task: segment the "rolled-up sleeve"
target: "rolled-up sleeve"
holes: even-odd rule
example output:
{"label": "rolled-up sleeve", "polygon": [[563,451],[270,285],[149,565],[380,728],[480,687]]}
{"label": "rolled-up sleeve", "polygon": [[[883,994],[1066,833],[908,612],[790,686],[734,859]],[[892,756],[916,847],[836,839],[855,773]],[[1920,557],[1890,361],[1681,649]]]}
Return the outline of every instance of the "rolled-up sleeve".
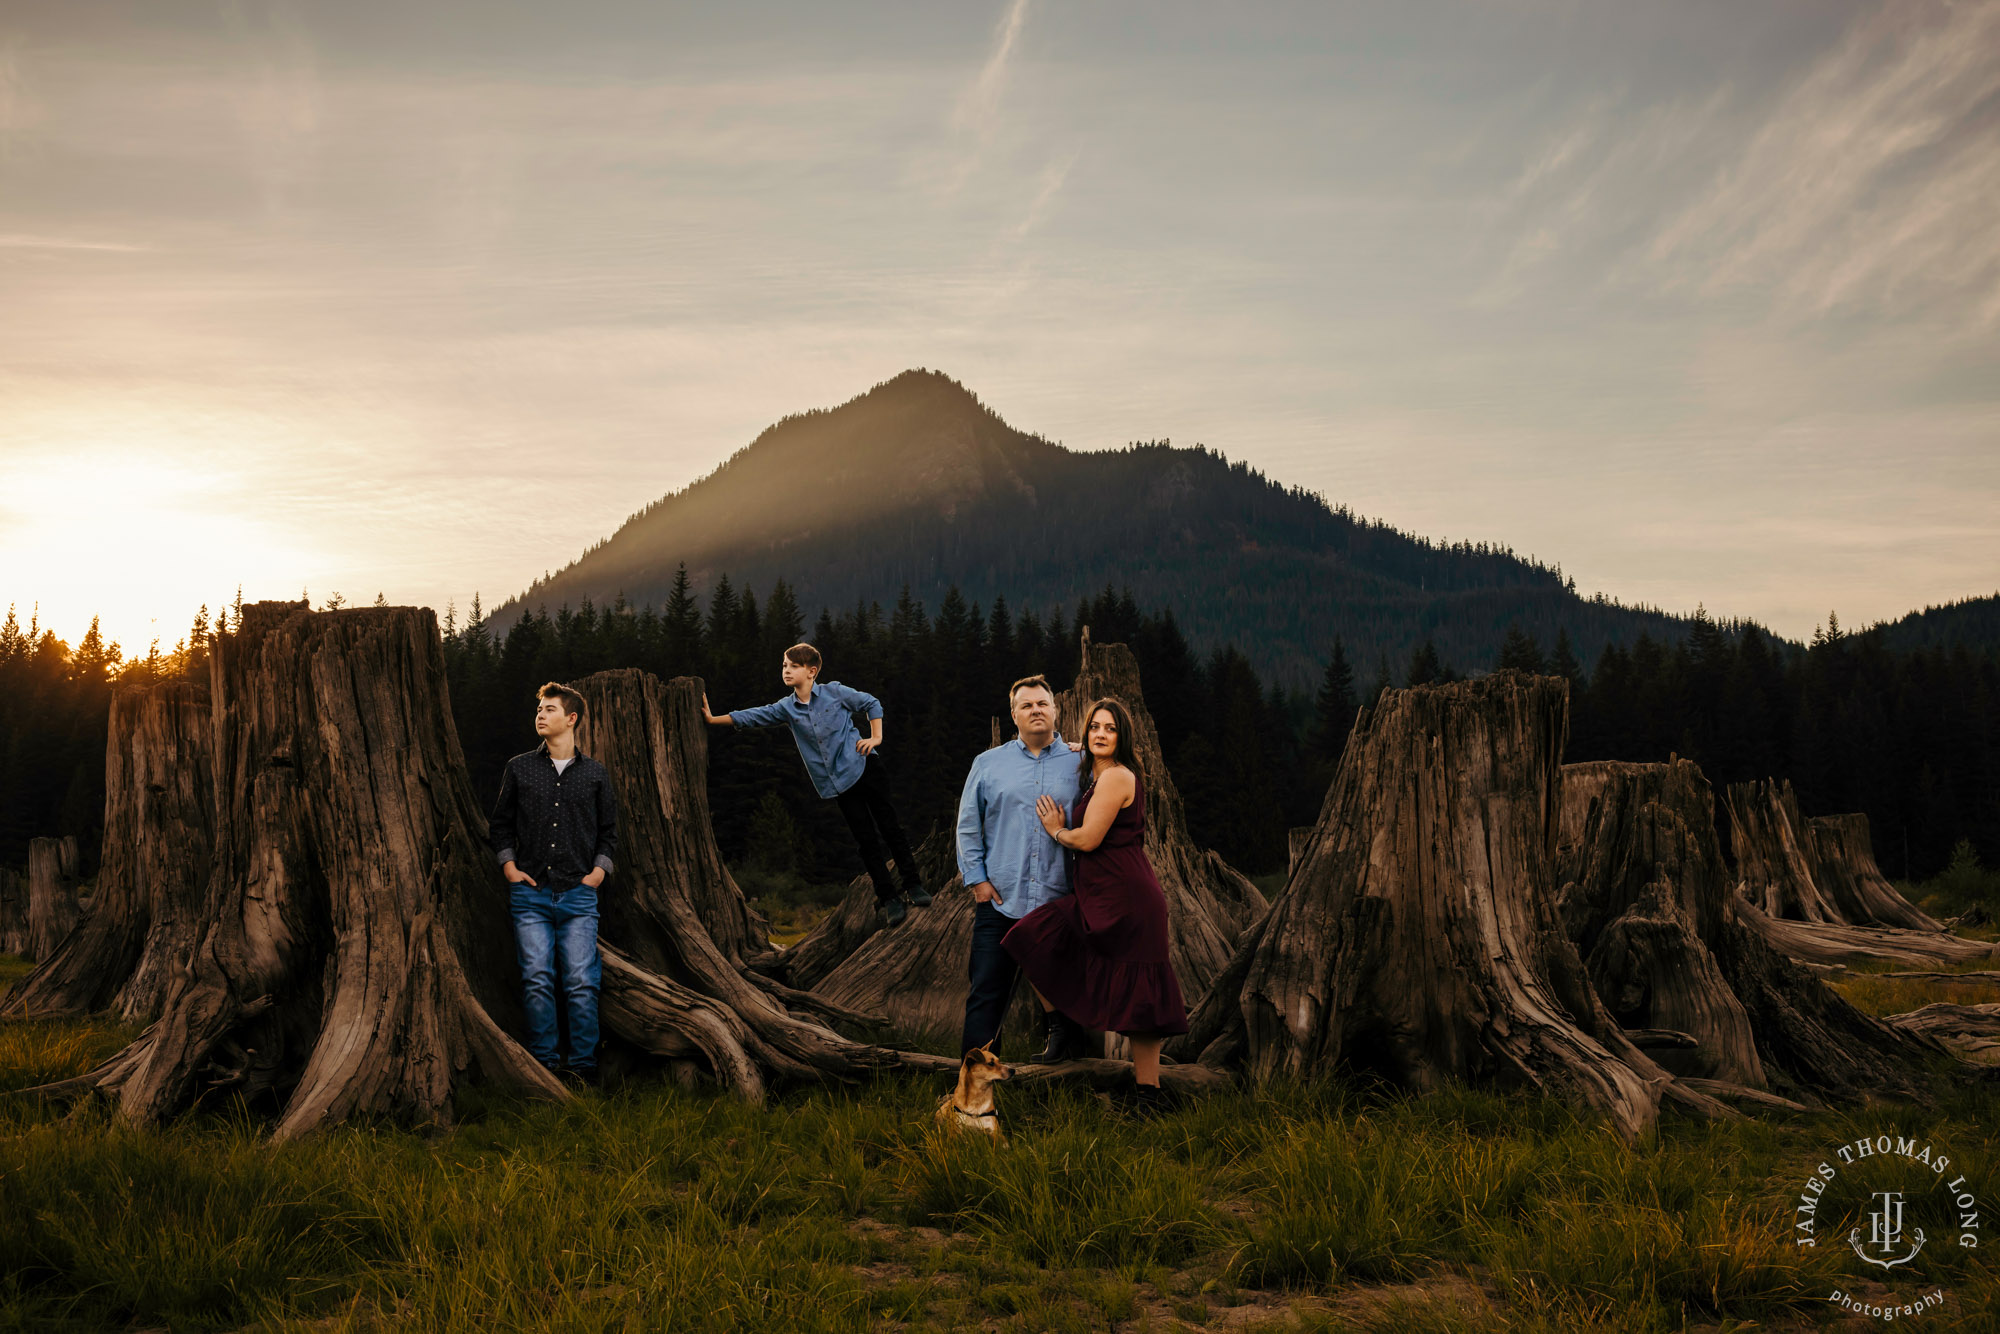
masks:
{"label": "rolled-up sleeve", "polygon": [[731,711],[730,719],[737,728],[751,728],[775,725],[789,721],[785,713],[785,701],[781,700],[772,704]]}
{"label": "rolled-up sleeve", "polygon": [[510,762],[504,771],[499,795],[489,819],[489,844],[501,866],[516,859],[515,842],[516,814],[518,799],[518,786],[513,766]]}
{"label": "rolled-up sleeve", "polygon": [[618,843],[618,807],[615,789],[609,777],[607,773],[600,778],[597,805],[597,825],[595,851],[593,865],[609,874],[615,869],[613,859]]}
{"label": "rolled-up sleeve", "polygon": [[981,767],[976,761],[962,789],[957,826],[957,859],[963,882],[968,887],[987,881],[983,799],[981,791]]}
{"label": "rolled-up sleeve", "polygon": [[878,698],[870,693],[850,687],[840,686],[842,694],[846,697],[842,705],[850,714],[856,711],[864,711],[867,718],[871,720],[881,718],[883,714],[883,708]]}

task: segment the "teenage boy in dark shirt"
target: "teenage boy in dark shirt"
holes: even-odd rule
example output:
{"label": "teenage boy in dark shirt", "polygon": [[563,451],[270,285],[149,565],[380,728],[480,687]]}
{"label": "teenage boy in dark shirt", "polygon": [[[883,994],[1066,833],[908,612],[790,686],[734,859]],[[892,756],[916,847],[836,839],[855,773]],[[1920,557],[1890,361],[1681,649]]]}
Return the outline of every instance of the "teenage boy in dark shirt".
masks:
{"label": "teenage boy in dark shirt", "polygon": [[534,725],[544,744],[508,761],[490,824],[490,843],[510,885],[510,907],[517,938],[530,1052],[549,1070],[559,1068],[556,989],[559,976],[569,1021],[568,1075],[585,1083],[595,1083],[600,969],[597,941],[599,913],[597,891],[612,870],[617,841],[617,802],[606,768],[577,749],[573,730],[585,711],[582,697],[567,685],[551,682],[540,687]]}
{"label": "teenage boy in dark shirt", "polygon": [[[703,696],[703,716],[710,725],[731,725],[741,728],[788,724],[818,795],[835,801],[850,828],[873,883],[883,921],[889,928],[899,925],[907,916],[906,904],[921,907],[932,903],[891,802],[887,782],[874,753],[882,741],[882,707],[878,698],[835,682],[817,683],[823,660],[813,645],[801,643],[786,649],[781,664],[781,680],[793,692],[775,703],[716,716]],[[870,719],[870,736],[861,738],[853,714],[861,710]],[[886,858],[892,856],[903,880],[900,894],[890,875]]]}

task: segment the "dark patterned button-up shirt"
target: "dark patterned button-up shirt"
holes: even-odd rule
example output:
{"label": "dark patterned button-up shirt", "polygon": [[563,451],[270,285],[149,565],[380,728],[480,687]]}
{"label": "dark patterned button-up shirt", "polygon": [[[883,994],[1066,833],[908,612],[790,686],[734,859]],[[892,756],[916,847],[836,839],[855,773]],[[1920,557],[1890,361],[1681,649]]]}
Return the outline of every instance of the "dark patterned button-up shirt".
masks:
{"label": "dark patterned button-up shirt", "polygon": [[617,800],[606,768],[579,750],[559,774],[545,744],[508,762],[490,822],[489,841],[501,865],[511,861],[540,885],[564,888],[577,884],[595,866],[611,872],[617,843]]}

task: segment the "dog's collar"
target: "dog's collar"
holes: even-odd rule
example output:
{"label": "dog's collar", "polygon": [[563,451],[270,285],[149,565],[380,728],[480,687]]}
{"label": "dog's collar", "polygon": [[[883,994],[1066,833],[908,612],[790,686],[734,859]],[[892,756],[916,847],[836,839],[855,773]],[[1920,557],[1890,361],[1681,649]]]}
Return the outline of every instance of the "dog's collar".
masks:
{"label": "dog's collar", "polygon": [[997,1117],[997,1109],[981,1113],[971,1112],[959,1107],[954,1103],[951,1108],[959,1115],[978,1118],[992,1118]]}

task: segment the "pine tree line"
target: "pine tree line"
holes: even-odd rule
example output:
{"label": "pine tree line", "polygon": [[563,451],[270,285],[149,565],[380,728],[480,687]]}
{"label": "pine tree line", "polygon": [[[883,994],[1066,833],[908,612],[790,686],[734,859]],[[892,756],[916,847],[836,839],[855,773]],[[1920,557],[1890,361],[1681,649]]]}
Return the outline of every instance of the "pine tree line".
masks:
{"label": "pine tree line", "polygon": [[[663,606],[539,609],[499,635],[474,603],[468,620],[446,612],[444,647],[455,718],[478,792],[491,795],[506,757],[532,745],[532,692],[540,683],[622,666],[703,678],[718,712],[779,698],[778,662],[786,645],[808,638],[826,655],[826,676],[871,691],[886,705],[884,762],[913,835],[950,821],[969,760],[987,745],[1011,680],[1040,671],[1063,687],[1077,671],[1077,628],[1088,624],[1095,641],[1131,643],[1194,837],[1253,873],[1283,868],[1287,829],[1314,819],[1359,705],[1390,686],[1442,681],[1494,667],[1553,673],[1571,681],[1570,760],[1694,758],[1717,785],[1766,776],[1790,777],[1808,814],[1861,810],[1870,816],[1878,858],[1890,876],[1922,879],[1942,871],[1963,839],[1986,866],[2000,865],[2000,654],[1957,647],[1891,648],[1880,629],[1848,635],[1833,616],[1802,650],[1747,624],[1718,624],[1698,610],[1685,638],[1608,646],[1587,672],[1562,633],[1546,648],[1517,623],[1482,663],[1450,663],[1428,639],[1403,663],[1361,667],[1336,634],[1317,690],[1308,696],[1264,683],[1235,646],[1198,656],[1170,611],[1154,612],[1110,587],[1071,608],[1015,609],[1001,596],[983,608],[950,589],[933,612],[906,591],[888,609],[873,601],[818,612],[811,624],[788,584],[778,580],[763,599],[723,577],[699,593],[680,569]],[[175,648],[128,660],[93,627],[75,648],[9,609],[0,646],[0,865],[21,866],[30,837],[74,833],[94,858],[102,819],[105,730],[112,683],[176,676],[206,679],[208,643],[241,616],[240,598],[211,618],[206,607]],[[774,730],[712,734],[710,785],[718,837],[731,860],[824,881],[859,873],[838,814],[810,790],[787,733]]]}

